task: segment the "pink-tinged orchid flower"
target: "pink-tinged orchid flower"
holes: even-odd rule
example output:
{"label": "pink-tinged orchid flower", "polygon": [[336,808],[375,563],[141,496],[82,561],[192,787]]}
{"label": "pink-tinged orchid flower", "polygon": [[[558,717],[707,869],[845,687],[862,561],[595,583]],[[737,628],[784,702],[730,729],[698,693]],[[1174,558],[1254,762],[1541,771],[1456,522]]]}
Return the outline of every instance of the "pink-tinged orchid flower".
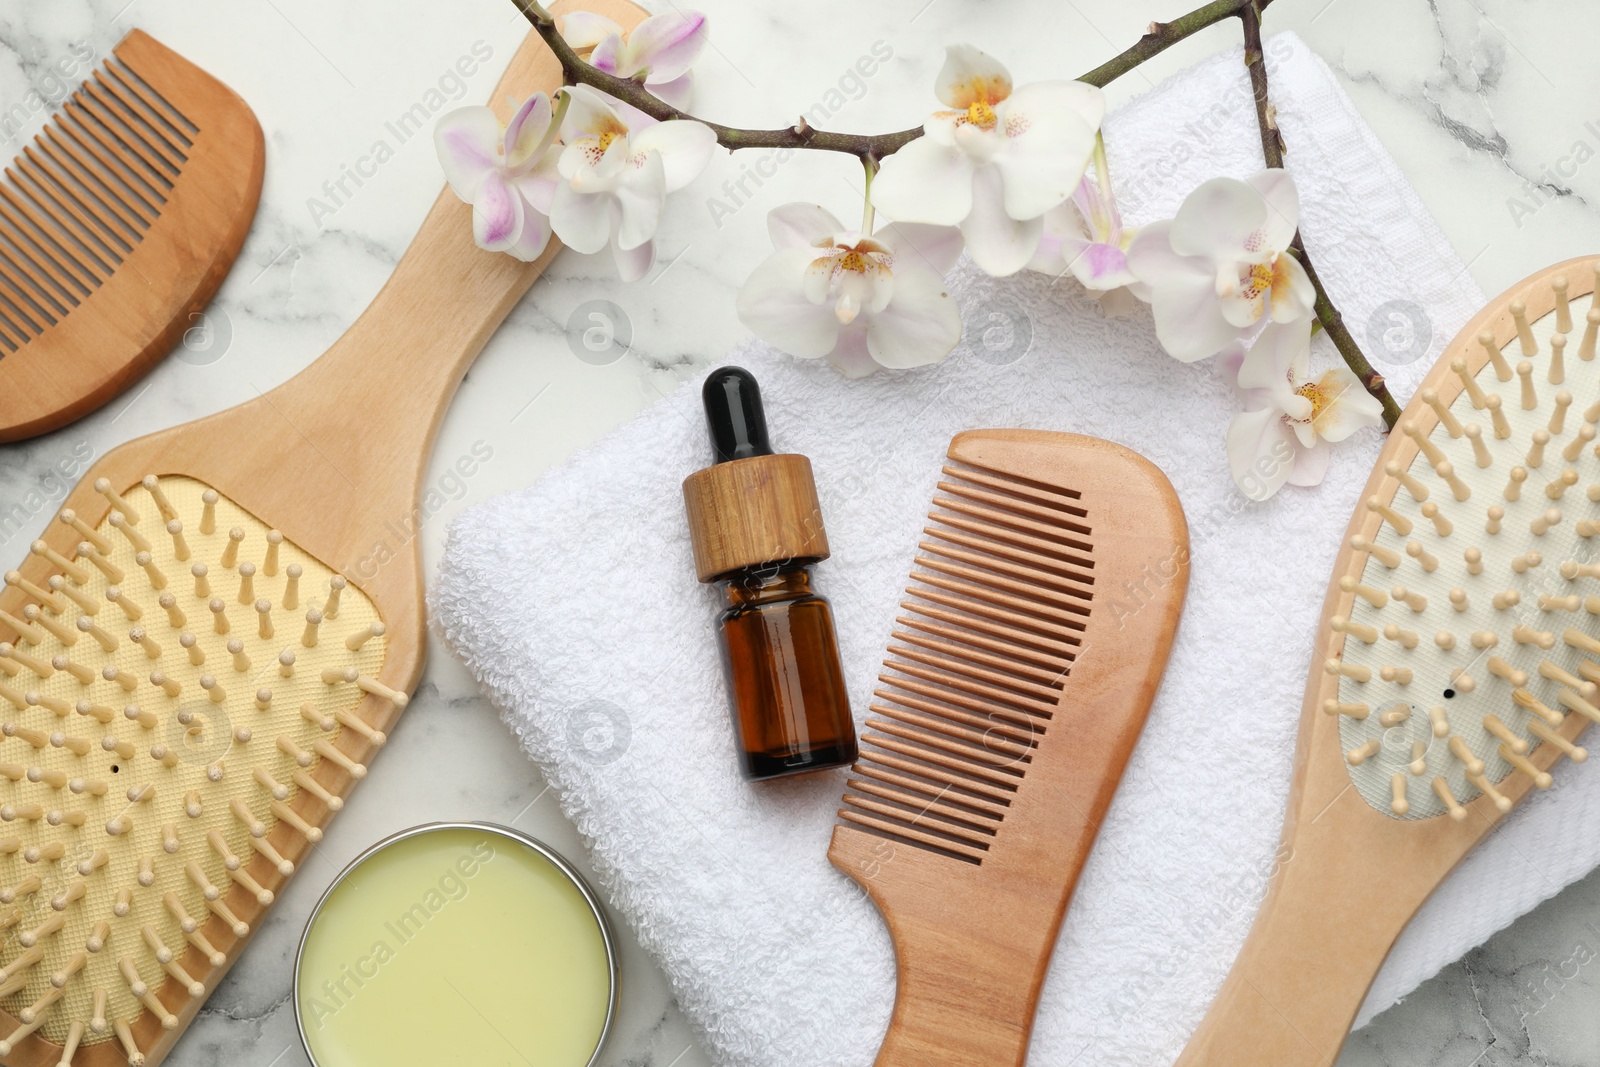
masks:
{"label": "pink-tinged orchid flower", "polygon": [[961,337],[961,316],[942,280],[962,249],[959,235],[954,229],[909,223],[892,224],[869,236],[845,228],[830,212],[815,204],[791,203],[770,212],[768,226],[776,251],[753,272],[738,296],[739,319],[761,339],[800,358],[825,358],[848,377],[861,377],[881,367],[908,368],[939,361],[951,352]]}
{"label": "pink-tinged orchid flower", "polygon": [[1309,362],[1311,330],[1309,321],[1267,324],[1246,353],[1236,341],[1224,356],[1224,364],[1237,371],[1237,389],[1245,410],[1234,418],[1227,432],[1227,454],[1234,481],[1245,495],[1257,501],[1271,497],[1284,483],[1310,487],[1321,482],[1329,465],[1329,443],[1340,442],[1362,427],[1382,425],[1382,407],[1347,367],[1337,366],[1312,379]]}
{"label": "pink-tinged orchid flower", "polygon": [[1097,176],[1084,176],[1070,201],[1051,209],[1044,217],[1044,234],[1028,268],[1058,277],[1069,272],[1099,301],[1105,314],[1118,317],[1131,311],[1137,300],[1149,300],[1148,288],[1130,273],[1126,252],[1137,231],[1123,226],[1114,196],[1102,190],[1102,183],[1109,189],[1109,175],[1103,171]]}
{"label": "pink-tinged orchid flower", "polygon": [[1158,341],[1176,359],[1190,363],[1217,353],[1265,317],[1278,324],[1308,319],[1316,296],[1310,280],[1289,248],[1298,224],[1298,194],[1292,178],[1282,169],[1267,169],[1243,181],[1223,177],[1204,182],[1185,199],[1174,219],[1146,226],[1129,247],[1128,260],[1134,274],[1149,286]]}
{"label": "pink-tinged orchid flower", "polygon": [[562,124],[564,146],[555,165],[561,180],[555,190],[549,216],[554,233],[568,246],[582,253],[595,253],[611,245],[621,279],[629,282],[645,276],[654,260],[654,237],[663,211],[666,195],[687,186],[706,167],[717,140],[712,130],[700,122],[678,119],[630,129],[609,98],[585,85],[577,85],[564,90],[571,96]]}
{"label": "pink-tinged orchid flower", "polygon": [[576,50],[593,47],[588,61],[599,69],[628,80],[643,75],[645,88],[657,97],[677,107],[687,108],[692,94],[693,77],[690,68],[706,44],[706,15],[692,11],[673,11],[646,18],[627,34],[612,20],[590,12],[574,12],[562,17],[561,34]]}
{"label": "pink-tinged orchid flower", "polygon": [[989,275],[1010,275],[1026,266],[1041,240],[1046,212],[1070,198],[1085,170],[1105,108],[1099,89],[1080,82],[1055,81],[1035,83],[1014,89],[1006,68],[974,47],[951,45],[937,83],[937,95],[952,110],[935,112],[924,125],[925,134],[886,158],[872,185],[872,205],[897,221],[959,227],[973,261]]}
{"label": "pink-tinged orchid flower", "polygon": [[537,258],[544,250],[552,233],[548,217],[557,182],[553,156],[546,151],[554,137],[550,100],[538,92],[524,102],[503,130],[489,107],[473,106],[454,110],[441,117],[434,129],[436,150],[450,187],[461,200],[473,206],[474,241],[484,250],[504,252],[527,262]]}

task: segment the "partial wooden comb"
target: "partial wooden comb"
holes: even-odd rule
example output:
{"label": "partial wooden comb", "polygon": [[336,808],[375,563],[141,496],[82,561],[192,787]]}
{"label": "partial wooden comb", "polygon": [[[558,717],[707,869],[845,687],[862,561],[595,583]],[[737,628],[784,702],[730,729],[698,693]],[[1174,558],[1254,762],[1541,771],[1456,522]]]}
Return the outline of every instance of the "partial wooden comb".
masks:
{"label": "partial wooden comb", "polygon": [[1212,1007],[1178,1062],[1186,1067],[1305,1067],[1333,1062],[1384,958],[1423,901],[1529,790],[1550,788],[1555,762],[1588,758],[1578,736],[1600,713],[1600,455],[1594,446],[1600,415],[1599,305],[1594,298],[1600,259],[1571,260],[1534,275],[1491,301],[1446,348],[1391,434],[1351,521],[1330,583],[1301,719],[1300,738],[1279,864],[1249,937]]}
{"label": "partial wooden comb", "polygon": [[970,431],[954,438],[883,671],[829,852],[830,861],[863,886],[885,916],[897,951],[898,991],[891,1025],[877,1060],[879,1067],[1015,1067],[1026,1059],[1034,1012],[1066,905],[1163,675],[1189,579],[1187,526],[1166,477],[1142,457],[1104,440],[1035,430]]}
{"label": "partial wooden comb", "polygon": [[256,210],[263,178],[264,144],[259,124],[246,104],[223,84],[144,33],[131,31],[7,170],[0,186],[0,442],[18,440],[55,429],[100,407],[170,350],[214,294],[240,250]]}

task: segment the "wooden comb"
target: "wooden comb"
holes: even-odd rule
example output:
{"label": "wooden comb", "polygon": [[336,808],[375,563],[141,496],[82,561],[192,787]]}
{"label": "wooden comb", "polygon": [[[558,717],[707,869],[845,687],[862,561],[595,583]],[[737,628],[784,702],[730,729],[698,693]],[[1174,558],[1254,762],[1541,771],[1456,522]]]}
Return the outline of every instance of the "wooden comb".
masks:
{"label": "wooden comb", "polygon": [[1309,680],[1279,864],[1247,942],[1212,1007],[1178,1062],[1187,1066],[1299,1067],[1333,1062],[1377,972],[1403,927],[1440,882],[1530,789],[1551,787],[1550,767],[1562,757],[1587,758],[1575,741],[1591,720],[1600,721],[1600,573],[1593,539],[1600,529],[1600,462],[1593,446],[1600,409],[1600,361],[1594,360],[1600,306],[1592,299],[1600,260],[1578,258],[1545,270],[1510,288],[1469,322],[1430,371],[1385,446],[1345,535],[1322,614],[1317,659]]}
{"label": "wooden comb", "polygon": [[1013,1067],[1026,1059],[1034,1011],[1066,906],[1165,669],[1188,582],[1188,538],[1181,508],[1167,479],[1144,458],[1104,440],[1052,432],[992,429],[955,436],[891,644],[828,857],[867,891],[886,919],[897,953],[898,991],[892,1020],[876,1063],[882,1067]]}
{"label": "wooden comb", "polygon": [[100,407],[169,351],[209,301],[235,260],[254,216],[263,179],[264,141],[250,107],[224,85],[138,29],[130,32],[12,164],[0,185],[0,441],[19,440],[55,429]]}
{"label": "wooden comb", "polygon": [[[13,646],[0,662],[0,856],[0,1064],[158,1064],[238,955],[271,899],[358,778],[421,674],[425,645],[420,548],[393,531],[417,520],[427,459],[444,409],[472,359],[557,250],[530,264],[474,247],[469,207],[445,189],[374,303],[324,356],[286,384],[234,409],[122,445],[97,462],[0,594],[0,639]],[[561,85],[559,64],[531,33],[491,95],[497,106]],[[623,0],[583,4],[629,27],[645,13]]]}

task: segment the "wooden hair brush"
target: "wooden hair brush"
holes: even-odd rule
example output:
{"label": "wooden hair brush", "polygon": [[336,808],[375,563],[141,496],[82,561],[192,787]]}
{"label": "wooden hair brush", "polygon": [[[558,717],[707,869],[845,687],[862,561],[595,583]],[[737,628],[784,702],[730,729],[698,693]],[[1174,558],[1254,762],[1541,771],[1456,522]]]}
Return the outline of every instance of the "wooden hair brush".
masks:
{"label": "wooden hair brush", "polygon": [[1279,865],[1243,951],[1179,1062],[1186,1067],[1309,1067],[1333,1062],[1375,975],[1401,930],[1438,884],[1529,790],[1549,788],[1557,760],[1588,758],[1576,739],[1590,721],[1600,721],[1600,571],[1593,539],[1600,530],[1600,464],[1594,444],[1600,413],[1600,361],[1594,360],[1600,309],[1593,296],[1600,259],[1569,260],[1526,279],[1493,301],[1462,330],[1429,373],[1391,435],[1346,532],[1322,616],[1317,659],[1309,679]]}
{"label": "wooden hair brush", "polygon": [[[421,483],[441,415],[469,363],[556,250],[531,265],[474,247],[469,207],[445,190],[376,301],[327,354],[285,385],[234,409],[120,446],[94,465],[0,593],[0,937],[0,1061],[7,1065],[158,1063],[237,956],[275,893],[348,792],[419,678],[425,649],[420,551],[415,538],[398,544],[390,531],[419,512]],[[559,64],[532,34],[492,94],[496,105],[560,85]],[[644,16],[624,0],[601,0],[599,10],[626,27]]]}
{"label": "wooden hair brush", "polygon": [[97,409],[171,350],[218,288],[238,254],[255,214],[263,178],[264,143],[261,129],[249,107],[227,87],[141,31],[133,30],[117,45],[111,57],[69,97],[51,123],[13,162],[0,185],[0,442],[24,439],[56,428]]}
{"label": "wooden hair brush", "polygon": [[1164,672],[1188,584],[1188,530],[1172,487],[1149,461],[1107,441],[1060,433],[999,429],[963,433],[954,438],[889,651],[829,852],[829,859],[863,887],[884,914],[897,951],[898,992],[893,1017],[877,1061],[880,1067],[1016,1067],[1025,1061],[1035,1008],[1067,903]]}

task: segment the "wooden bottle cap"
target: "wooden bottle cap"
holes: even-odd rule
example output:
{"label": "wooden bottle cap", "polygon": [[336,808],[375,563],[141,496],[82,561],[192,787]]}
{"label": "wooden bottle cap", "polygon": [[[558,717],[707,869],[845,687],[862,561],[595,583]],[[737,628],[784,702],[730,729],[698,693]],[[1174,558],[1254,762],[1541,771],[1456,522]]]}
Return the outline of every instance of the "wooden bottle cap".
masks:
{"label": "wooden bottle cap", "polygon": [[713,582],[740,570],[788,560],[822,560],[830,554],[809,460],[797,454],[776,454],[718,463],[684,479],[683,488],[698,578],[702,582]]}
{"label": "wooden bottle cap", "polygon": [[699,581],[718,581],[737,571],[783,562],[814,562],[830,555],[809,459],[799,454],[771,454],[758,388],[753,377],[741,368],[727,367],[711,373],[702,392],[716,463],[684,479],[683,490]]}

